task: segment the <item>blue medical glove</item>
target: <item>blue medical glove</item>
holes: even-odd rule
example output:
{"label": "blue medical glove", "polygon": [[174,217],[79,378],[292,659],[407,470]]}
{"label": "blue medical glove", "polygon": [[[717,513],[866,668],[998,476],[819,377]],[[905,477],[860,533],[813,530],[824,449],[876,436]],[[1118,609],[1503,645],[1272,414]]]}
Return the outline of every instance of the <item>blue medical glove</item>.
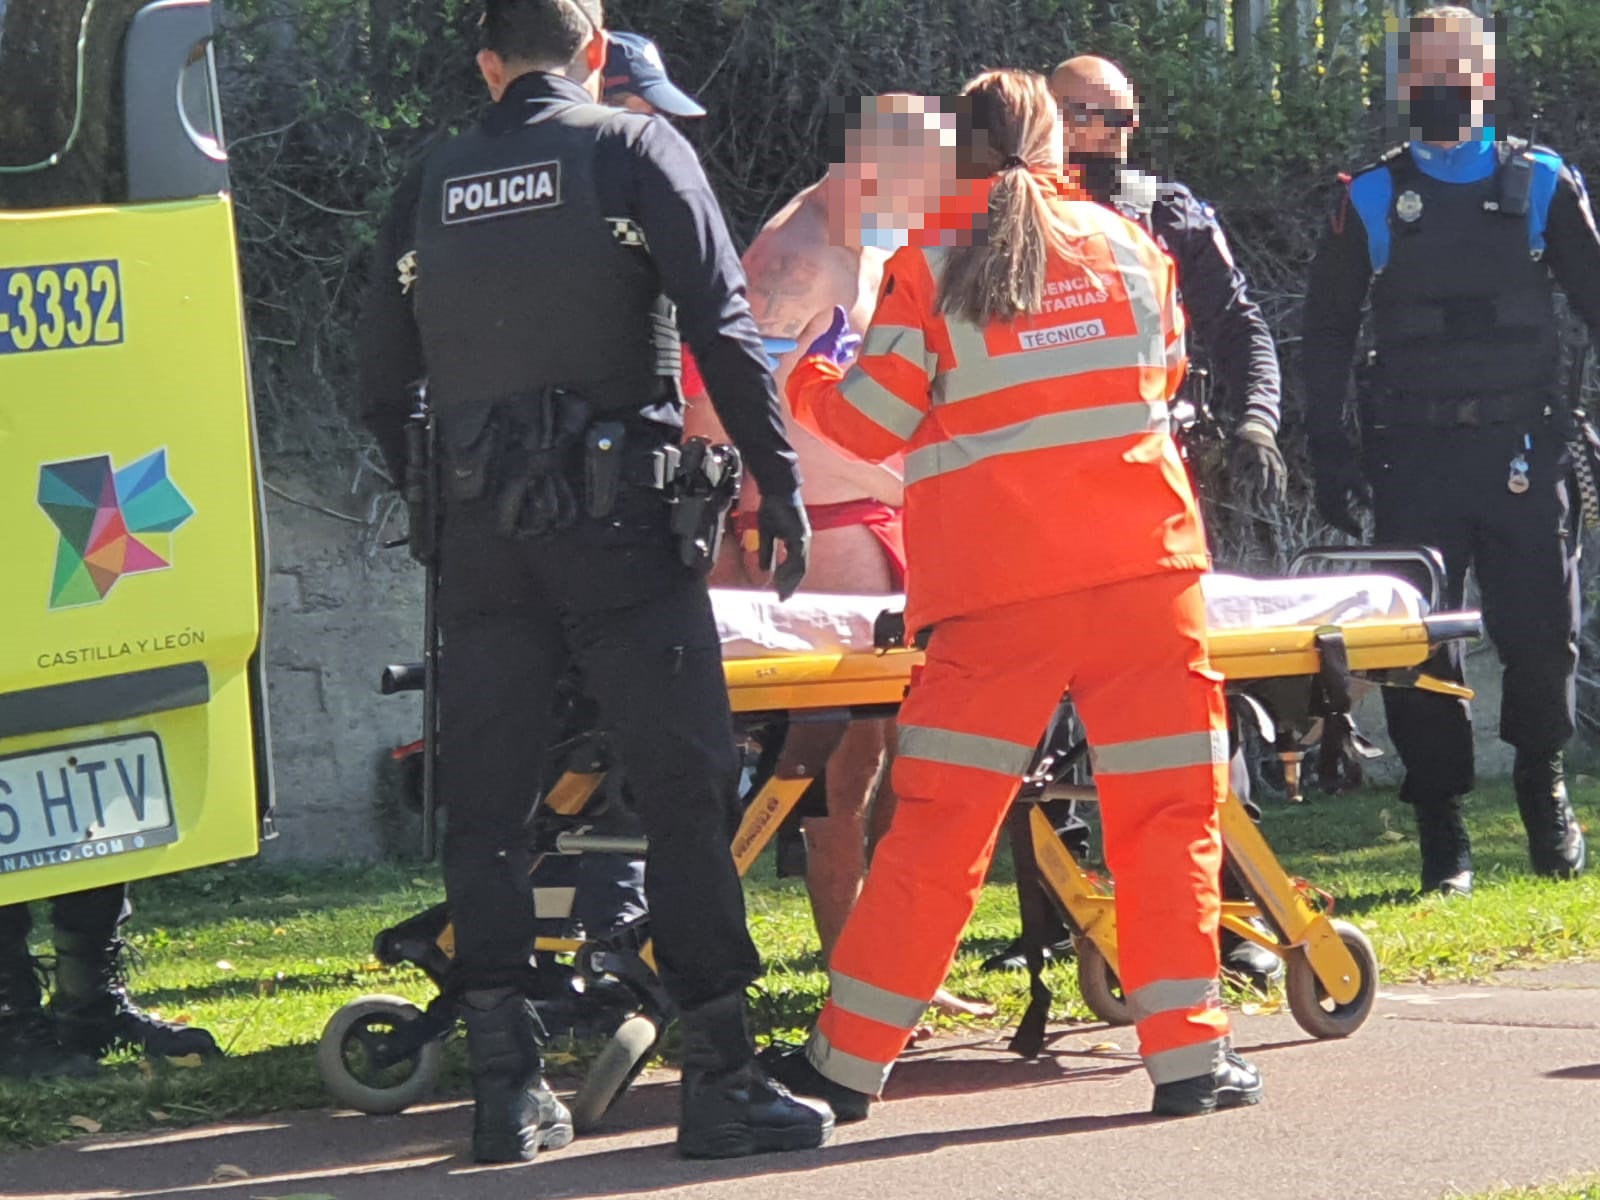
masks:
{"label": "blue medical glove", "polygon": [[806,356],[823,355],[842,368],[847,367],[854,359],[861,344],[861,337],[851,330],[848,315],[842,307],[835,305],[832,321],[828,329],[816,338],[806,352]]}
{"label": "blue medical glove", "polygon": [[794,339],[788,338],[770,337],[763,335],[761,339],[763,348],[767,355],[767,362],[770,370],[777,371],[781,357],[797,348],[798,342]]}

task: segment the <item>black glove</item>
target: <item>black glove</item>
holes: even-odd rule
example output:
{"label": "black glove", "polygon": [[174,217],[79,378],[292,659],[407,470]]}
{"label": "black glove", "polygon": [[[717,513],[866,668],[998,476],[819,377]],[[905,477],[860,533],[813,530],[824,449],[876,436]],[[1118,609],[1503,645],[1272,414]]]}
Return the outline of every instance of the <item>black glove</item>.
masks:
{"label": "black glove", "polygon": [[1261,423],[1250,421],[1240,425],[1236,431],[1230,454],[1232,472],[1235,483],[1247,498],[1269,499],[1281,503],[1287,495],[1287,474],[1286,465],[1273,431]]}
{"label": "black glove", "polygon": [[1312,444],[1312,460],[1315,477],[1315,500],[1318,513],[1327,524],[1359,540],[1364,534],[1354,507],[1370,505],[1370,493],[1363,475],[1356,450],[1346,442],[1334,444]]}
{"label": "black glove", "polygon": [[[790,496],[762,495],[758,512],[759,566],[762,571],[772,573],[774,586],[781,601],[786,601],[796,592],[807,570],[812,531],[799,495]],[[783,561],[775,564],[777,542],[783,543],[785,553]]]}

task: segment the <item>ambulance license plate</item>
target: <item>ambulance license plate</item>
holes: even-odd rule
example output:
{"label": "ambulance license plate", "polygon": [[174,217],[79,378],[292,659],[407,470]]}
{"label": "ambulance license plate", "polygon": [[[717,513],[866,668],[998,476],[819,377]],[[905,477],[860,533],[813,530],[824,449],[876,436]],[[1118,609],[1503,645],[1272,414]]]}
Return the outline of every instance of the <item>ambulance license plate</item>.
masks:
{"label": "ambulance license plate", "polygon": [[174,842],[178,836],[160,738],[150,733],[0,757],[0,874],[103,858]]}

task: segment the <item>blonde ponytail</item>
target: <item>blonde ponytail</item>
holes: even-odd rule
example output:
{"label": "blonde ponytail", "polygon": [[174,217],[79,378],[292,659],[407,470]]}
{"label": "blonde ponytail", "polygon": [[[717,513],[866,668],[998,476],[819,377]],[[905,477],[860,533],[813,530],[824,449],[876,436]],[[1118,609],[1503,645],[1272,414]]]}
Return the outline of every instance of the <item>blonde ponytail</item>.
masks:
{"label": "blonde ponytail", "polygon": [[1040,175],[1060,170],[1059,145],[1055,136],[1056,107],[1043,77],[1025,71],[999,70],[979,75],[962,92],[969,99],[977,149],[971,166],[994,177],[989,200],[987,230],[975,233],[973,244],[953,249],[947,257],[939,284],[938,305],[941,312],[979,326],[1042,310],[1051,255],[1071,254],[1052,207],[1052,197]]}

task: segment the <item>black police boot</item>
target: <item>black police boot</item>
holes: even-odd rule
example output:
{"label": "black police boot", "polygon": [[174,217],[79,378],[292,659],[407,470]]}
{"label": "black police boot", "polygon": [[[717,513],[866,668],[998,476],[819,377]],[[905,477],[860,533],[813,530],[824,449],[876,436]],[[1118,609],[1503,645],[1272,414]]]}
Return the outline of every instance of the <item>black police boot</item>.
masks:
{"label": "black police boot", "polygon": [[839,1123],[851,1123],[866,1119],[873,1099],[872,1095],[840,1085],[822,1074],[810,1062],[803,1045],[773,1043],[759,1054],[758,1061],[770,1077],[795,1095],[823,1100],[830,1107]]}
{"label": "black police boot", "polygon": [[1518,806],[1527,833],[1531,865],[1536,874],[1569,880],[1583,872],[1586,864],[1586,842],[1569,799],[1564,776],[1563,754],[1527,754],[1519,750],[1514,758],[1513,779]]}
{"label": "black police boot", "polygon": [[[1283,959],[1271,951],[1224,928],[1219,937],[1223,970],[1242,979],[1258,992],[1266,993],[1283,978],[1285,969]],[[1253,926],[1261,927],[1261,921],[1252,921]]]}
{"label": "black police boot", "polygon": [[560,1149],[570,1143],[574,1135],[571,1114],[547,1087],[542,1076],[539,1019],[530,999],[518,989],[505,987],[462,992],[460,1010],[466,1027],[470,1076],[475,1103],[472,1148],[474,1162],[487,1163],[532,1161],[541,1149]]}
{"label": "black police boot", "polygon": [[[1284,976],[1284,967],[1282,958],[1263,947],[1223,928],[1218,936],[1223,969],[1244,980],[1258,992],[1265,993]],[[1224,901],[1244,901],[1251,898],[1231,868],[1225,866],[1221,878],[1221,896]],[[1257,917],[1249,923],[1260,932],[1267,933],[1266,925]]]}
{"label": "black police boot", "polygon": [[151,1057],[182,1058],[193,1054],[211,1058],[221,1053],[212,1035],[203,1029],[165,1021],[138,1008],[127,991],[125,967],[126,943],[113,935],[102,938],[57,929],[54,941],[57,960],[56,994],[51,1006],[61,1044],[69,1049],[98,1059],[118,1048],[135,1049]]}
{"label": "black police boot", "polygon": [[744,995],[734,993],[683,1013],[680,1020],[684,1041],[680,1121],[677,1142],[679,1153],[687,1158],[730,1158],[768,1152],[818,1148],[832,1136],[835,1115],[824,1102],[794,1097],[781,1085],[768,1078],[756,1061],[753,1041],[748,1027]]}
{"label": "black police boot", "polygon": [[1159,1116],[1182,1117],[1205,1115],[1219,1110],[1254,1105],[1261,1101],[1264,1092],[1259,1070],[1236,1053],[1229,1047],[1222,1062],[1212,1074],[1156,1085],[1151,1110],[1152,1114]]}
{"label": "black police boot", "polygon": [[4,948],[0,953],[0,1076],[24,1079],[59,1078],[87,1078],[98,1074],[98,1065],[93,1059],[66,1049],[58,1041],[56,1027],[44,1010],[41,980],[44,971],[23,945]]}
{"label": "black police boot", "polygon": [[1423,893],[1466,896],[1471,894],[1473,880],[1470,841],[1462,815],[1460,797],[1432,798],[1415,803],[1422,863],[1421,884]]}

